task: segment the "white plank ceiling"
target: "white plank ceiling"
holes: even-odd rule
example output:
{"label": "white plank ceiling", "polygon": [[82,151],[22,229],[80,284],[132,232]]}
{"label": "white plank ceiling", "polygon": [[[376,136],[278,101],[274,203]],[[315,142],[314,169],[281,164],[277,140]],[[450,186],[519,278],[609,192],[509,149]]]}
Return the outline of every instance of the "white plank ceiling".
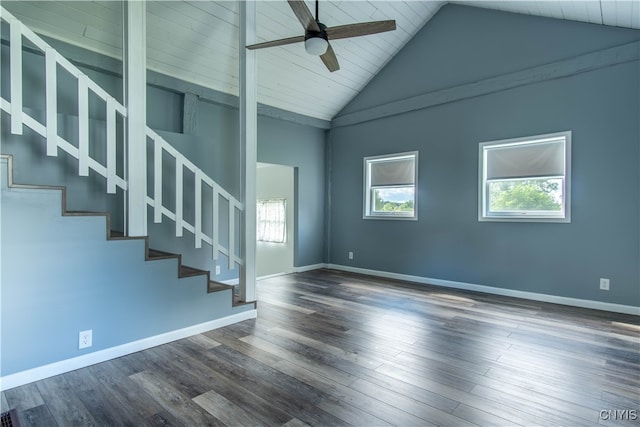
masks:
{"label": "white plank ceiling", "polygon": [[[357,38],[332,41],[333,46],[341,66],[340,71],[329,73],[319,59],[306,54],[302,44],[258,50],[258,98],[261,103],[323,120],[329,120],[341,110],[446,2],[428,0],[416,1],[320,0],[320,21],[329,26],[376,20],[396,19],[397,31]],[[149,1],[147,5],[147,64],[152,70],[228,94],[238,95],[238,3],[233,1]],[[117,58],[122,57],[122,4],[117,1],[3,1],[3,6],[38,33]],[[529,0],[525,1],[457,1],[457,3],[512,12],[612,26],[640,29],[640,0]],[[257,1],[257,42],[302,35],[303,30],[285,0]],[[313,2],[307,0],[308,7],[313,11]]]}

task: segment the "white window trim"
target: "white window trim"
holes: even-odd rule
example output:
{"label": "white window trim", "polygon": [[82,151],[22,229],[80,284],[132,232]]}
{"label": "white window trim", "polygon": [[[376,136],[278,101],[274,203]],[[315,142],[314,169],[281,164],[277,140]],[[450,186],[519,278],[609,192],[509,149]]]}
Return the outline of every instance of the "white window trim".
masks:
{"label": "white window trim", "polygon": [[[565,131],[554,133],[517,138],[483,142],[479,144],[478,193],[478,221],[513,222],[538,222],[571,223],[571,145],[572,131]],[[486,180],[485,159],[485,148],[489,148],[493,146],[501,146],[543,142],[547,140],[550,141],[559,139],[564,137],[565,147],[565,157],[563,187],[563,214],[561,215],[554,213],[545,214],[543,213],[533,214],[529,212],[518,212],[498,214],[488,214],[487,185]]]}
{"label": "white window trim", "polygon": [[[411,152],[396,153],[374,156],[369,156],[364,158],[363,169],[363,219],[388,220],[404,220],[417,221],[418,217],[418,159],[418,151],[409,151]],[[368,163],[373,160],[389,159],[393,159],[405,157],[409,157],[413,156],[415,160],[414,175],[414,209],[413,214],[399,213],[374,213],[370,211],[371,201],[371,193],[369,184],[368,167]]]}

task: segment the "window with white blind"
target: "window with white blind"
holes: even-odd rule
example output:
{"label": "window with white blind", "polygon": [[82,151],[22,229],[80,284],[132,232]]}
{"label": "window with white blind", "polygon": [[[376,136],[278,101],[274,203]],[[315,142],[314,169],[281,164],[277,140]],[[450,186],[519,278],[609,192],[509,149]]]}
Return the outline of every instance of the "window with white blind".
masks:
{"label": "window with white blind", "polygon": [[282,243],[286,243],[286,199],[257,199],[257,240],[263,242]]}
{"label": "window with white blind", "polygon": [[417,219],[417,168],[418,152],[409,152],[382,156],[368,157],[364,158],[364,218],[387,219]]}
{"label": "window with white blind", "polygon": [[571,131],[498,141],[480,143],[479,162],[479,221],[501,221],[570,222],[570,173]]}

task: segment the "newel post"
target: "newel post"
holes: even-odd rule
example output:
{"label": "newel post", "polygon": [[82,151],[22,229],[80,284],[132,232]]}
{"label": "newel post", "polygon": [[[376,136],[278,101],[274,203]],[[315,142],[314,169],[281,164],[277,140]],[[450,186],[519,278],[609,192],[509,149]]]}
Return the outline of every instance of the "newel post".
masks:
{"label": "newel post", "polygon": [[255,42],[256,22],[256,2],[250,1],[240,1],[239,65],[240,87],[240,137],[242,174],[241,178],[242,200],[244,205],[242,227],[242,237],[241,254],[243,261],[240,271],[240,301],[256,301],[255,289],[256,279],[256,173],[257,151],[257,83],[256,54],[254,50],[249,50],[244,47]]}
{"label": "newel post", "polygon": [[128,183],[127,200],[128,209],[127,216],[127,227],[129,236],[143,236],[147,234],[146,184],[147,180],[146,135],[146,1],[129,0],[125,2],[124,48],[125,52],[124,57],[125,67],[124,72],[125,98],[127,113],[126,139],[127,143],[127,179]]}

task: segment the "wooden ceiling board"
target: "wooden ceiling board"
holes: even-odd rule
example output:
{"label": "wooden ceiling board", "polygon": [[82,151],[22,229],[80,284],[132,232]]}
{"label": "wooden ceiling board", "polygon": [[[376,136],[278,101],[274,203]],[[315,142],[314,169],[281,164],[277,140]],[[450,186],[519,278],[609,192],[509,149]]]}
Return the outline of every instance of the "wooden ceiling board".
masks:
{"label": "wooden ceiling board", "polygon": [[76,17],[82,17],[80,22],[91,23],[88,26],[100,28],[105,31],[119,32],[121,37],[122,29],[122,21],[123,11],[119,2],[97,1],[92,2],[78,1],[57,1],[56,8],[64,7],[73,10],[70,15]]}
{"label": "wooden ceiling board", "polygon": [[167,52],[166,50],[158,51],[153,48],[148,48],[148,55],[154,55],[146,61],[148,68],[159,73],[175,77],[189,82],[201,84],[206,87],[211,88],[226,87],[235,87],[235,92],[222,91],[227,93],[238,94],[238,89],[237,78],[230,77],[230,70],[238,67],[229,66],[228,70],[218,65],[214,65],[220,69],[213,68],[214,66],[207,64],[194,63],[189,67],[185,67],[177,65],[180,61],[180,57],[174,52]]}
{"label": "wooden ceiling board", "polygon": [[177,47],[184,50],[188,50],[195,55],[201,55],[209,57],[212,55],[232,55],[237,59],[239,56],[237,50],[237,40],[234,44],[230,37],[220,37],[215,33],[210,32],[207,34],[182,27],[169,20],[158,16],[154,19],[150,19],[147,28],[147,44],[160,49],[165,45]]}
{"label": "wooden ceiling board", "polygon": [[[317,92],[308,90],[309,85],[307,81],[291,81],[291,78],[274,79],[268,78],[258,78],[260,88],[270,88],[272,92],[264,92],[264,96],[270,96],[276,99],[279,97],[281,92],[290,95],[296,95],[295,99],[285,101],[292,103],[296,103],[300,105],[306,105],[313,102],[318,110],[328,111],[318,118],[326,118],[331,110],[335,100],[317,96]],[[320,87],[324,87],[326,91],[347,97],[355,95],[355,91],[345,90],[336,90],[328,84],[317,81],[313,86]],[[280,68],[279,64],[265,64],[268,73],[277,73]],[[285,100],[279,101],[284,102]]]}
{"label": "wooden ceiling board", "polygon": [[42,24],[58,31],[78,37],[82,37],[86,26],[82,21],[73,19],[70,13],[64,13],[67,8],[63,3],[58,4],[56,8],[51,8],[47,3],[40,3],[15,2],[5,6],[11,6],[9,11],[15,14],[26,25],[32,25],[39,28]]}
{"label": "wooden ceiling board", "polygon": [[587,22],[594,24],[602,25],[602,17],[600,7],[598,2],[584,2],[584,6],[587,11],[588,20]]}
{"label": "wooden ceiling board", "polygon": [[52,10],[50,4],[43,2],[39,4],[30,4],[23,2],[6,2],[2,4],[28,27],[33,30],[42,35],[56,39],[72,45],[79,46],[111,57],[118,58],[122,58],[122,50],[121,46],[114,46],[113,40],[109,42],[105,42],[99,39],[98,32],[91,29],[87,30],[86,26],[68,17],[72,15],[72,12],[65,13],[65,11],[58,8],[67,6],[58,3],[56,10]]}
{"label": "wooden ceiling board", "polygon": [[[335,79],[323,66],[319,57],[307,55],[303,48],[296,52],[282,52],[277,50],[273,50],[269,52],[266,50],[258,52],[258,62],[266,61],[277,64],[279,70],[277,79],[285,77],[287,73],[297,73],[302,69],[317,74],[316,79],[328,79],[335,84],[344,89],[349,89],[372,73],[365,68],[351,62],[352,61],[350,57],[342,58],[338,53],[338,59],[342,66],[340,79]],[[283,70],[282,62],[288,63],[290,65]],[[292,54],[297,56],[296,60],[290,60]],[[304,81],[308,84],[309,81],[307,77]],[[260,76],[262,67],[259,68],[259,74]]]}
{"label": "wooden ceiling board", "polygon": [[239,29],[239,11],[237,2],[233,1],[201,1],[197,0],[195,1],[186,1],[180,2],[188,5],[196,11],[199,11],[207,15],[215,17]]}
{"label": "wooden ceiling board", "polygon": [[616,1],[616,26],[623,27],[632,27],[632,20],[633,12],[632,14],[633,7],[633,3],[630,1]]}

